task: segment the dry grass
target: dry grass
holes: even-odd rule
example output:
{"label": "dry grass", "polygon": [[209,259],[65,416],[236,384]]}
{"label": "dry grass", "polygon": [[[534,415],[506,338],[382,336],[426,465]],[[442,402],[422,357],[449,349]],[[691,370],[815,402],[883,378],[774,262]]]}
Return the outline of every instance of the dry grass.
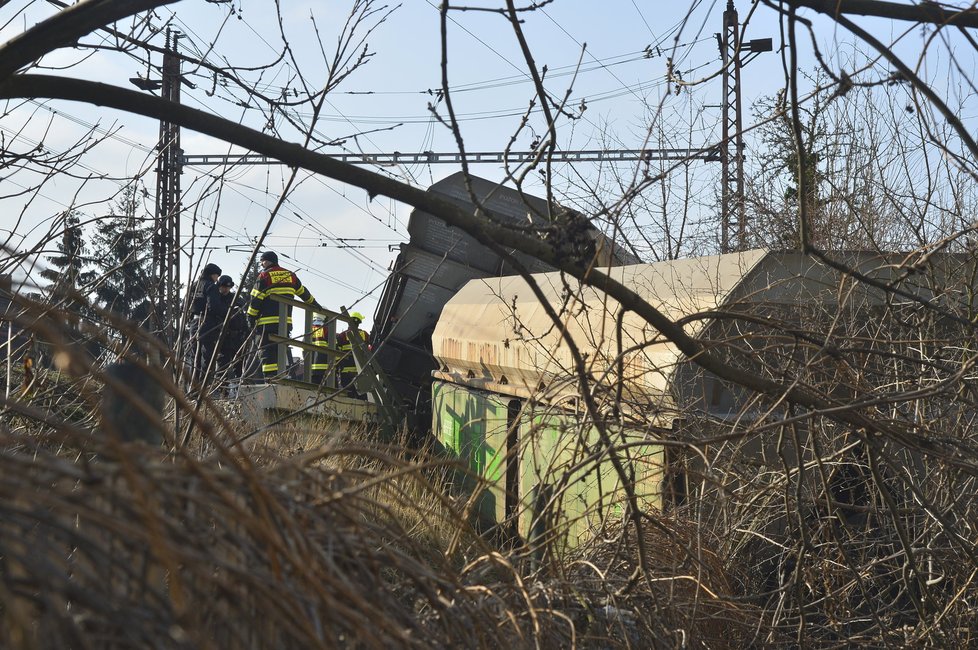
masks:
{"label": "dry grass", "polygon": [[[474,500],[446,486],[457,467],[430,451],[378,445],[369,429],[343,430],[326,421],[286,421],[258,435],[246,429],[233,404],[193,400],[154,362],[160,353],[132,330],[112,349],[141,367],[163,391],[163,416],[153,415],[146,392],[119,385],[101,367],[76,356],[72,343],[58,342],[58,320],[36,315],[30,322],[67,360],[60,372],[38,365],[34,385],[3,400],[0,412],[0,648],[329,648],[446,647],[715,648],[821,646],[942,646],[966,644],[971,636],[975,573],[969,534],[971,500],[951,500],[932,516],[903,497],[894,517],[874,491],[826,511],[825,496],[787,480],[790,472],[730,467],[740,478],[728,484],[720,516],[708,515],[705,503],[669,517],[644,512],[640,528],[609,521],[590,542],[568,553],[526,548],[518,540],[481,537],[471,528]],[[915,529],[914,550],[943,581],[927,584],[926,617],[908,605],[908,579],[892,520]],[[927,485],[933,495],[972,494],[973,477],[934,472]],[[825,479],[838,496],[865,468],[852,462]],[[126,421],[100,417],[113,390],[124,401]],[[132,441],[151,437],[155,429],[163,444]],[[848,466],[845,481],[833,477]]]}
{"label": "dry grass", "polygon": [[[204,404],[188,445],[171,444],[181,438],[169,429],[164,447],[124,441],[96,424],[97,396],[106,379],[97,372],[76,381],[47,376],[48,389],[8,400],[0,426],[0,645],[13,648],[124,647],[469,647],[528,646],[553,635],[533,611],[536,606],[520,586],[520,572],[473,534],[464,520],[464,500],[451,500],[440,488],[443,460],[370,444],[368,431],[342,432],[306,424],[281,426],[249,450],[233,443],[241,434],[214,404]],[[71,410],[90,413],[73,422],[63,418],[50,399],[54,394],[73,395]],[[477,582],[486,563],[510,575],[502,584],[488,585]],[[184,419],[193,421],[193,411],[185,408]]]}
{"label": "dry grass", "polygon": [[322,432],[324,445],[314,449],[284,449],[276,456],[267,445],[260,459],[230,448],[222,430],[210,444],[166,451],[140,443],[127,443],[93,430],[49,430],[36,421],[15,431],[7,427],[0,438],[0,605],[3,617],[0,645],[13,648],[124,647],[514,647],[582,645],[623,646],[641,639],[647,630],[629,630],[615,642],[619,620],[605,606],[607,585],[587,583],[574,587],[555,577],[524,572],[522,560],[496,551],[472,533],[465,521],[463,501],[446,497],[438,482],[442,460],[372,446],[354,436]]}

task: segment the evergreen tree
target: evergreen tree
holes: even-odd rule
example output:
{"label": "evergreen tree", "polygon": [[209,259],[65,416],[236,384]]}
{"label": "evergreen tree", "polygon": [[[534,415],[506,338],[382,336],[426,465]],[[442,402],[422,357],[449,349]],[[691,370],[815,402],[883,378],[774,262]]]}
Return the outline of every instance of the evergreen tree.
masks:
{"label": "evergreen tree", "polygon": [[[61,237],[56,246],[59,254],[46,257],[51,267],[40,272],[41,277],[50,282],[48,293],[53,303],[64,310],[66,333],[79,347],[74,348],[76,355],[83,350],[91,360],[99,358],[102,348],[98,341],[83,334],[79,324],[82,318],[90,318],[92,314],[88,301],[78,297],[79,293],[87,294],[91,283],[95,280],[97,272],[86,268],[91,265],[91,258],[86,256],[87,248],[82,227],[80,222],[79,213],[71,211],[65,213],[60,217],[63,222]],[[41,362],[47,364],[53,357],[53,351],[44,341],[38,340],[37,343]]]}
{"label": "evergreen tree", "polygon": [[80,224],[79,214],[73,211],[63,214],[64,226],[61,238],[57,245],[58,254],[46,258],[52,268],[41,270],[40,276],[51,283],[50,292],[51,296],[62,296],[70,294],[92,281],[95,276],[94,271],[84,269],[88,264],[88,260],[85,256],[86,248],[83,230]]}
{"label": "evergreen tree", "polygon": [[152,218],[139,208],[134,189],[130,187],[124,190],[114,207],[113,214],[108,215],[97,225],[96,242],[96,264],[103,276],[96,289],[97,302],[105,308],[138,322],[145,322],[153,312],[150,297],[153,288],[152,267]]}

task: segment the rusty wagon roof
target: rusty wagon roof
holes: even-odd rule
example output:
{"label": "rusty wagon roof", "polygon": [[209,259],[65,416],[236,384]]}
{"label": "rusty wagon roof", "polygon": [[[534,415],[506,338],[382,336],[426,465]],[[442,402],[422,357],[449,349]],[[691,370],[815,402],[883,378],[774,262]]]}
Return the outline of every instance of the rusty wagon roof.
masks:
{"label": "rusty wagon roof", "polygon": [[[531,275],[548,302],[560,312],[560,327],[556,326],[524,278],[517,276],[471,280],[446,304],[431,339],[438,367],[434,377],[476,388],[553,403],[577,397],[580,391],[569,348],[561,337],[564,329],[585,356],[594,391],[616,391],[620,358],[624,402],[666,410],[674,409],[673,382],[678,366],[688,361],[671,342],[631,311],[623,315],[620,340],[617,333],[618,303],[592,287],[585,287],[557,271]],[[833,252],[833,258],[862,276],[876,279],[876,284],[857,281],[853,273],[844,272],[800,252],[774,252],[762,249],[735,253],[602,269],[674,320],[686,318],[685,330],[692,336],[702,335],[712,322],[708,312],[737,305],[766,304],[828,306],[894,300],[881,287],[898,282],[903,291],[931,300],[935,286],[943,301],[956,300],[945,284],[951,279],[974,278],[966,267],[975,265],[975,258],[966,254],[910,254],[857,251]]]}
{"label": "rusty wagon roof", "polygon": [[[445,306],[432,337],[434,355],[439,363],[436,377],[507,394],[553,401],[578,394],[570,349],[523,277],[509,276],[469,281]],[[670,318],[675,319],[715,309],[724,304],[746,276],[769,253],[763,249],[745,252],[604,269],[614,278],[628,286]],[[618,303],[592,287],[581,287],[576,281],[556,271],[532,276],[549,302],[561,312],[561,325],[587,357],[590,373],[599,384],[611,385],[616,377],[614,360],[620,355],[616,324]],[[631,311],[623,317],[621,349],[633,349],[624,354],[624,383],[627,392],[657,399],[667,399],[671,373],[682,357],[677,348]],[[694,336],[705,327],[707,320],[693,320],[686,328]]]}

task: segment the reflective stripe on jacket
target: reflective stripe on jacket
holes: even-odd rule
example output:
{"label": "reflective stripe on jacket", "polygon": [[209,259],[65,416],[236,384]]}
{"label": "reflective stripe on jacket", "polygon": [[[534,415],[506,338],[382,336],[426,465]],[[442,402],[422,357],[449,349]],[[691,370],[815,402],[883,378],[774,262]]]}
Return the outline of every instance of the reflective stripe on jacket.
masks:
{"label": "reflective stripe on jacket", "polygon": [[[267,298],[271,295],[286,296],[299,299],[308,304],[314,303],[315,299],[301,283],[295,273],[275,265],[267,268],[259,274],[256,284],[251,293],[251,301],[247,316],[256,319],[257,325],[275,325],[278,321],[279,303]],[[291,314],[292,310],[290,305],[287,312],[287,322],[290,326],[292,322]]]}
{"label": "reflective stripe on jacket", "polygon": [[[337,346],[340,351],[349,352],[352,350],[352,346],[349,342],[348,337],[350,332],[355,330],[348,330],[338,336]],[[341,368],[341,373],[354,373],[358,372],[352,353],[347,358],[347,363],[353,365],[348,365]],[[354,331],[359,333],[365,344],[368,338],[367,331],[358,329]]]}
{"label": "reflective stripe on jacket", "polygon": [[[311,334],[312,341],[314,345],[322,347],[328,347],[327,332],[326,328],[321,325],[314,325]],[[328,357],[325,353],[316,353],[314,356],[314,361],[311,366],[312,371],[321,370],[327,370],[329,366]]]}

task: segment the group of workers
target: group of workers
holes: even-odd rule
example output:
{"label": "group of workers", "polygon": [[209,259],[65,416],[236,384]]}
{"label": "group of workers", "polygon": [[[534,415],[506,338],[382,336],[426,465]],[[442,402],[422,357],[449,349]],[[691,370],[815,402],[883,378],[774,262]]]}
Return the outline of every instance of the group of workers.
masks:
{"label": "group of workers", "polygon": [[[279,333],[279,303],[268,298],[275,295],[302,301],[315,311],[311,338],[314,345],[326,348],[328,344],[323,318],[316,310],[325,311],[293,272],[280,266],[276,252],[264,251],[258,260],[261,267],[247,309],[242,298],[234,298],[234,280],[213,263],[205,265],[191,303],[191,311],[196,321],[196,348],[194,362],[194,376],[200,382],[217,372],[227,381],[227,396],[235,398],[243,373],[243,349],[249,335],[254,330],[259,339],[261,373],[267,380],[281,376],[277,346],[271,337]],[[364,317],[358,312],[352,312],[350,328],[336,336],[337,349],[343,352],[338,373],[339,386],[351,395],[360,397],[353,385],[358,371],[352,354],[351,336],[358,336],[364,344],[368,343],[367,333],[358,328]],[[314,354],[311,370],[312,383],[323,384],[330,366],[328,355],[324,352]],[[292,331],[292,305],[287,307],[287,331]]]}

